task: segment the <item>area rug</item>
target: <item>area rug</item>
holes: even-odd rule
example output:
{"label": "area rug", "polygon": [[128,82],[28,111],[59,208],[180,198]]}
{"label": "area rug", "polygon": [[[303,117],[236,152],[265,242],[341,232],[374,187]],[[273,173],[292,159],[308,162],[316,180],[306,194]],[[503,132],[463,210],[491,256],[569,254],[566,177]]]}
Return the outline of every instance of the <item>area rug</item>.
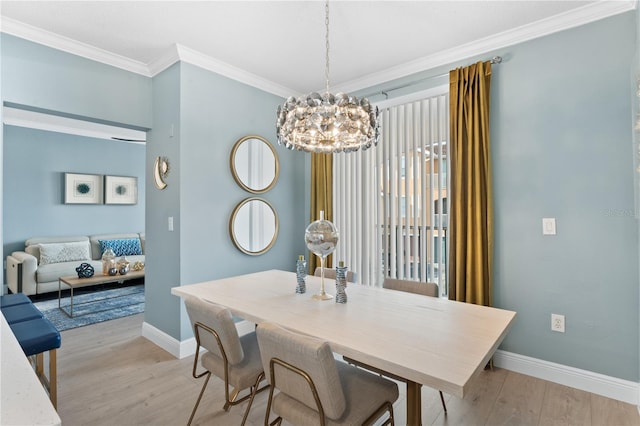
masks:
{"label": "area rug", "polygon": [[[73,319],[58,308],[58,298],[33,303],[43,314],[48,319],[61,331],[128,316],[144,312],[145,302],[143,284],[139,284],[98,291],[78,293],[74,291],[74,300]],[[70,299],[66,291],[67,297],[62,297],[61,302],[64,308],[69,312]]]}

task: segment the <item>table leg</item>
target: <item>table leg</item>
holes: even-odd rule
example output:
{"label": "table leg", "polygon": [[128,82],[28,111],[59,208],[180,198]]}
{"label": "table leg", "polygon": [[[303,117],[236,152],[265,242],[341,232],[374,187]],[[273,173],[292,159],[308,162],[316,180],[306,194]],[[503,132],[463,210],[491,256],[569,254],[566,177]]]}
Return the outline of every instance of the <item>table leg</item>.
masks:
{"label": "table leg", "polygon": [[61,302],[61,279],[59,279],[58,284],[59,284],[58,293],[58,306],[61,311],[71,318],[73,318],[73,286],[69,285],[70,291],[70,310],[68,311],[64,308],[62,307]]}
{"label": "table leg", "polygon": [[422,385],[418,383],[411,381],[407,381],[407,399],[406,403],[407,417],[407,425],[412,426],[421,426],[421,389]]}
{"label": "table leg", "polygon": [[73,318],[73,290],[74,292],[73,286],[70,286],[70,317]]}

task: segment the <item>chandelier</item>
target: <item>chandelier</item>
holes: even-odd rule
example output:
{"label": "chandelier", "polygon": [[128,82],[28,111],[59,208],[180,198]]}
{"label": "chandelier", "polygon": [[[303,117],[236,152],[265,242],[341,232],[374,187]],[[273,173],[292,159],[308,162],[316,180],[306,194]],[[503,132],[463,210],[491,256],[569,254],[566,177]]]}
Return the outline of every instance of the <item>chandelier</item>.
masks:
{"label": "chandelier", "polygon": [[325,26],[326,30],[325,43],[326,48],[325,65],[326,92],[322,95],[315,92],[296,98],[292,96],[287,99],[284,104],[278,107],[276,128],[278,143],[289,149],[310,152],[324,153],[353,152],[361,148],[365,150],[378,143],[379,135],[378,108],[371,105],[366,98],[359,99],[343,93],[331,94],[329,90],[329,5],[327,0],[325,4]]}

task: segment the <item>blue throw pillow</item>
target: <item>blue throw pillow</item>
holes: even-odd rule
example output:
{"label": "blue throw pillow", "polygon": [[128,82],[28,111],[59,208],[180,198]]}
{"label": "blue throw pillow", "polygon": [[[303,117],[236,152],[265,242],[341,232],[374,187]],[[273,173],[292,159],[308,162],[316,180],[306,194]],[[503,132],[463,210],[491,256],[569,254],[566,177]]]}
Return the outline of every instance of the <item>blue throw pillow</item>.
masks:
{"label": "blue throw pillow", "polygon": [[116,256],[138,255],[142,255],[142,251],[140,242],[139,238],[133,238],[129,239],[119,239],[103,240],[99,240],[100,247],[102,254],[107,248],[111,248]]}

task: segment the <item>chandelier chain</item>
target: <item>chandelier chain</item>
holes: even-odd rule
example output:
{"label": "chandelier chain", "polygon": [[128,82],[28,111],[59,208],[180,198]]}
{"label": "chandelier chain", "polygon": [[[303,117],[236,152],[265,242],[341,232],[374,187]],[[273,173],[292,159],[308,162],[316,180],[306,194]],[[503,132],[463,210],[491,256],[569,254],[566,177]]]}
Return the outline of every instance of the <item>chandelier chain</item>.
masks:
{"label": "chandelier chain", "polygon": [[329,57],[329,50],[330,46],[329,41],[329,0],[325,1],[325,26],[326,30],[325,41],[326,48],[325,63],[325,69],[326,89],[326,93],[329,93],[329,72],[330,68]]}

